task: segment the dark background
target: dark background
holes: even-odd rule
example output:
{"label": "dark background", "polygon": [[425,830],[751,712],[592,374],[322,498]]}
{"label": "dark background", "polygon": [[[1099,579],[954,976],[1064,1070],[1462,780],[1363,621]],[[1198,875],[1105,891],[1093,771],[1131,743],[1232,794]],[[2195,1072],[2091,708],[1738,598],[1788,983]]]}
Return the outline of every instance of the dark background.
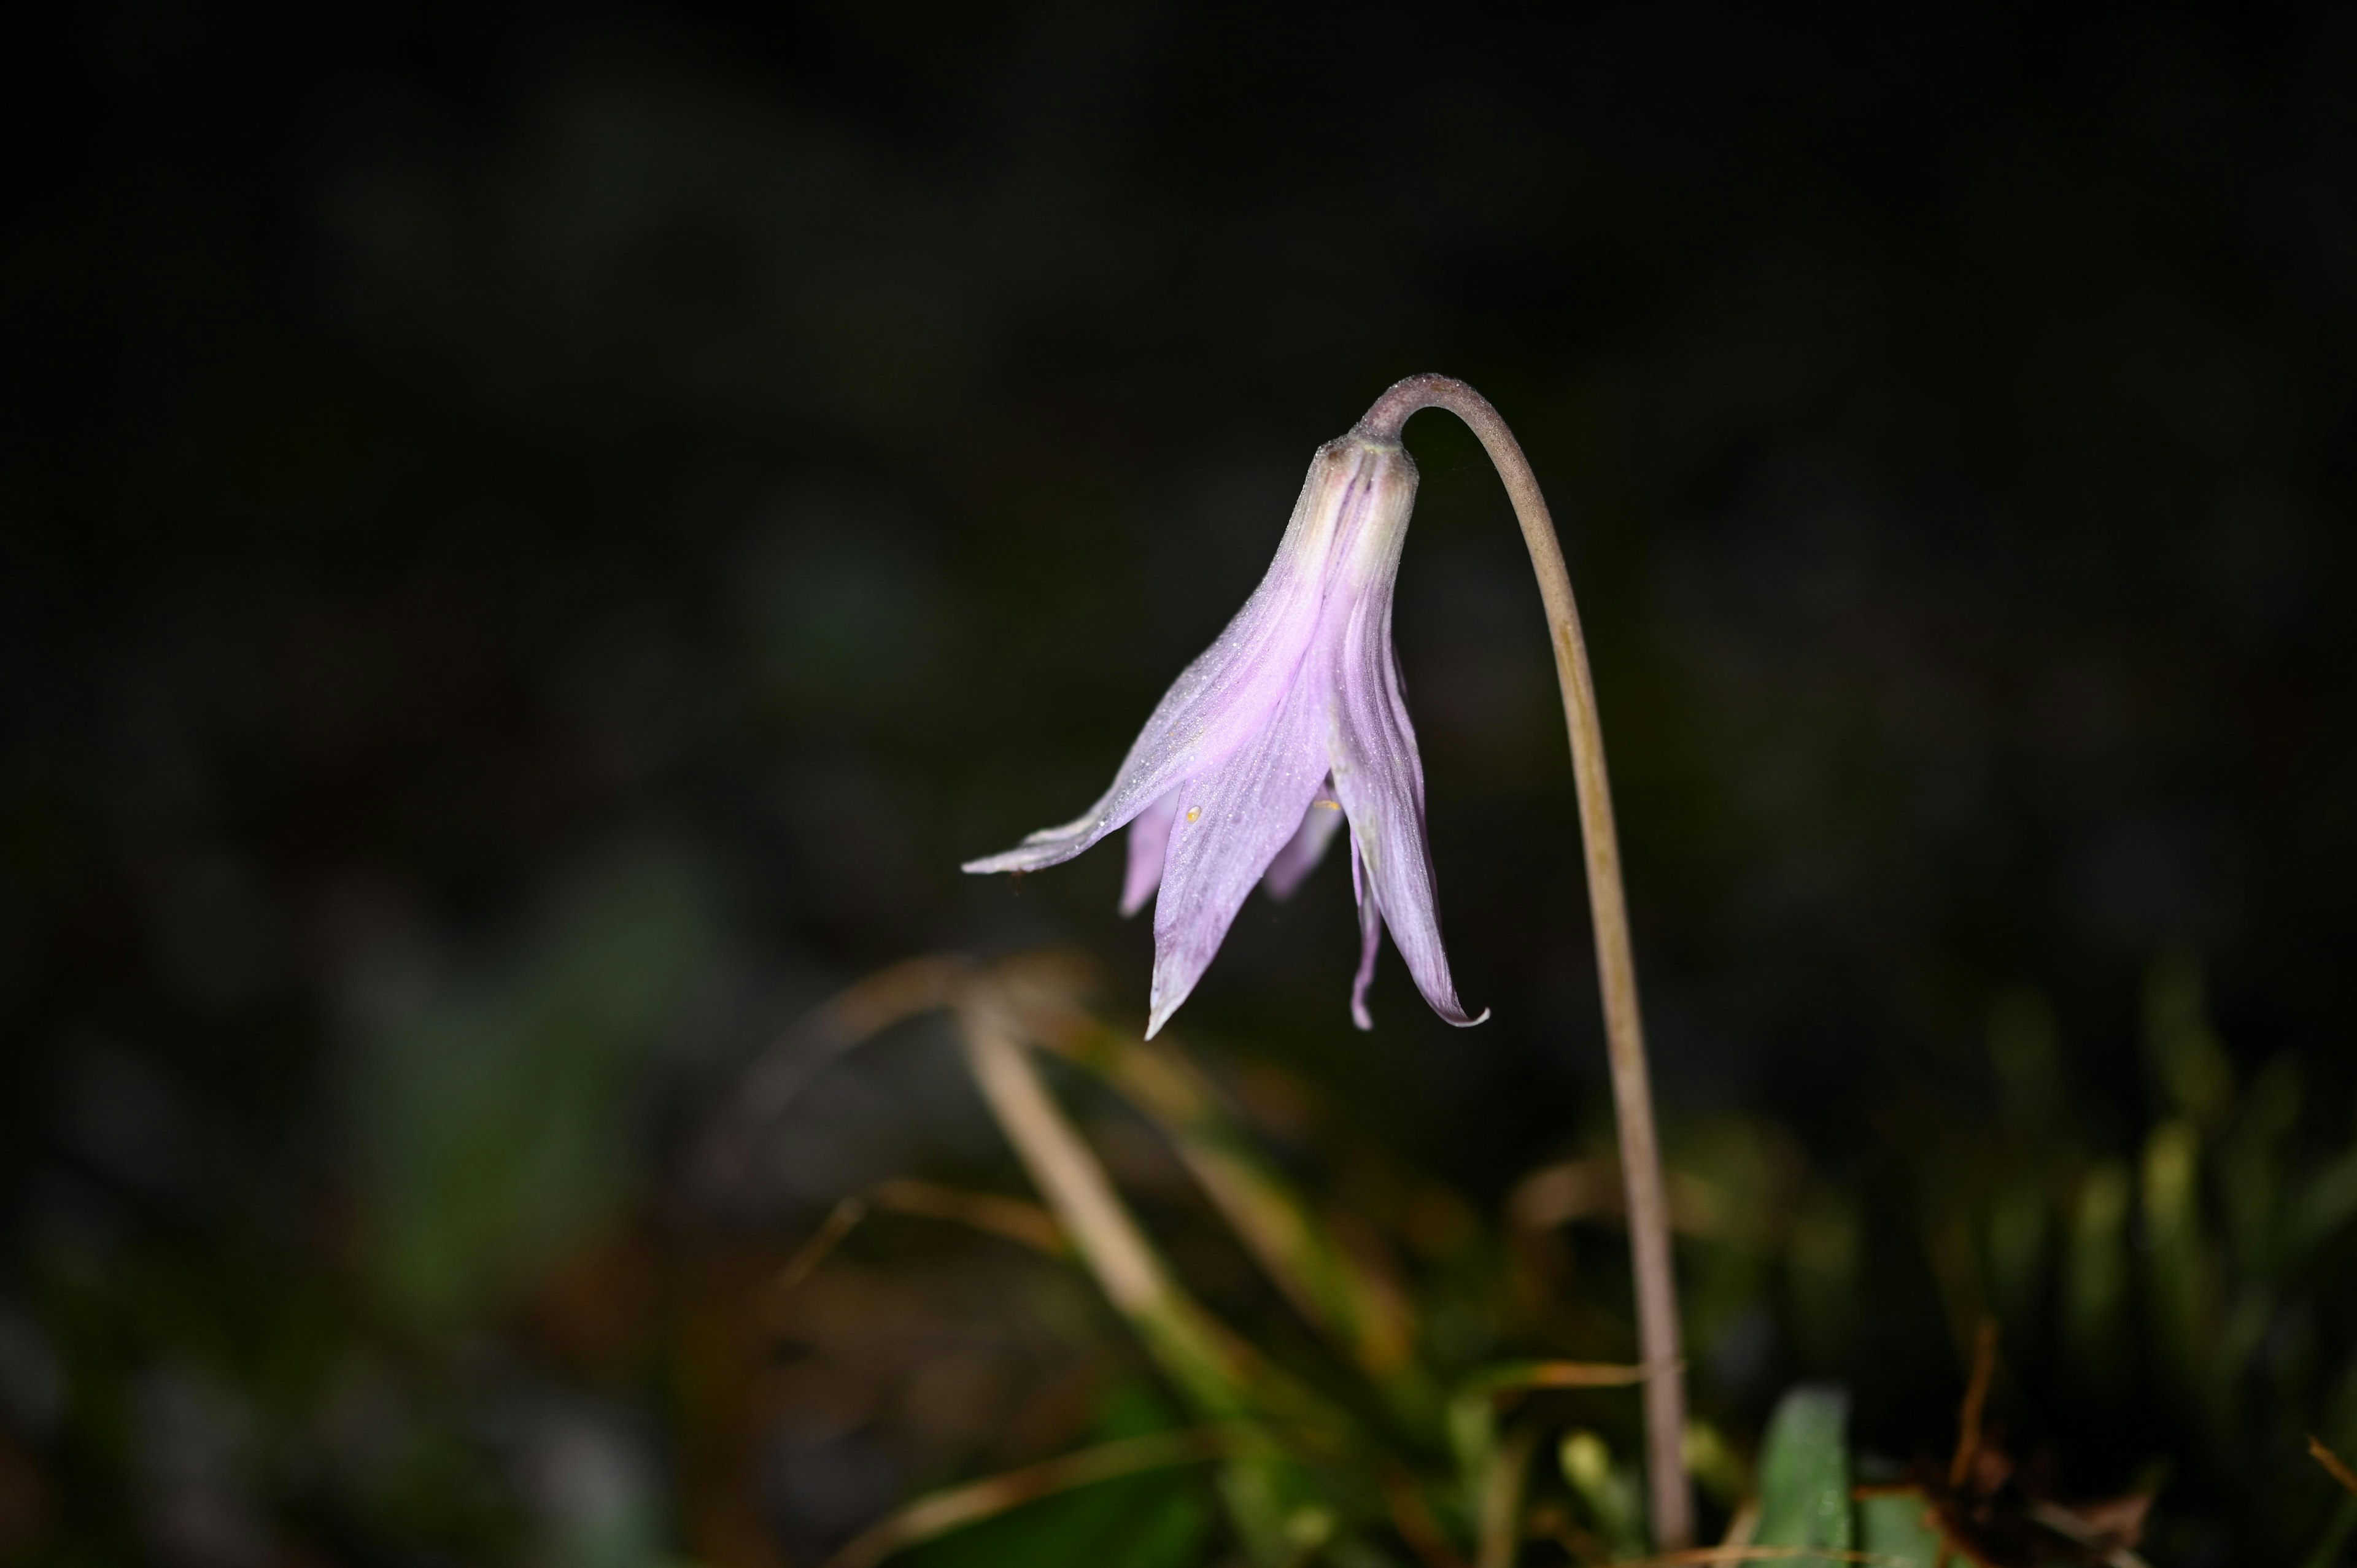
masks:
{"label": "dark background", "polygon": [[[2170,1100],[2153,1066],[2154,1010],[2197,987],[2237,1080],[2296,1057],[2301,1146],[2336,1149],[2352,1135],[2346,979],[2357,846],[2349,592],[2357,281],[2357,14],[2343,6],[1923,11],[1594,7],[1535,28],[1443,7],[1392,14],[1155,5],[272,11],[130,3],[58,9],[12,48],[12,176],[0,268],[0,1098],[2,1527],[31,1552],[188,1563],[504,1561],[544,1525],[620,1495],[714,1563],[812,1554],[899,1494],[906,1472],[833,1471],[763,1432],[736,1534],[698,1523],[695,1412],[618,1328],[548,1328],[548,1303],[663,1300],[683,1264],[644,1215],[742,1061],[837,985],[912,953],[1072,942],[1101,955],[1114,1014],[1143,1016],[1150,936],[1114,918],[1117,848],[1015,885],[955,869],[1092,800],[1157,696],[1257,580],[1312,451],[1411,371],[1469,379],[1518,430],[1562,522],[1607,720],[1660,1093],[1676,1141],[1739,1119],[1861,1206],[1878,1283],[1857,1332],[1815,1344],[1746,1316],[1697,1346],[1704,1406],[1739,1432],[1800,1372],[1849,1377],[1864,1437],[1901,1456],[1944,1443],[1959,1375],[1956,1326],[1914,1220],[1878,1218],[1928,1139],[1984,1140],[2004,1113],[1991,1018],[2054,1038],[2072,1147],[2128,1165]],[[1569,779],[1538,607],[1501,490],[1467,434],[1429,413],[1409,434],[1426,478],[1397,612],[1458,989],[1495,1021],[1460,1035],[1429,1016],[1388,954],[1365,1037],[1344,1009],[1356,934],[1336,866],[1290,906],[1250,905],[1180,1024],[1313,1084],[1349,1133],[1492,1211],[1517,1176],[1609,1126]],[[746,1228],[783,1246],[862,1181],[1003,1159],[939,1041],[913,1036],[823,1080]],[[2219,1551],[2274,1448],[2206,1459],[2142,1396],[2061,1398],[2055,1350],[2022,1348],[2012,1419],[2104,1487],[2171,1453],[2188,1562]],[[2346,1294],[2314,1311],[2303,1420],[2357,1409]]]}

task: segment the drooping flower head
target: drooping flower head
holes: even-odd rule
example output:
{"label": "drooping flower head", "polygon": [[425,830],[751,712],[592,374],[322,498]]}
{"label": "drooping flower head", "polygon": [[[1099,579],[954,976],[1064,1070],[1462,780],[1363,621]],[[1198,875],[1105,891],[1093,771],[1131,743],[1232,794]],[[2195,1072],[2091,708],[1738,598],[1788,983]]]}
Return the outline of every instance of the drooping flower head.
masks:
{"label": "drooping flower head", "polygon": [[1254,884],[1286,897],[1321,858],[1338,828],[1347,822],[1363,944],[1351,1005],[1358,1027],[1372,1027],[1364,1002],[1385,926],[1428,1004],[1452,1025],[1479,1024],[1458,1004],[1441,942],[1425,816],[1422,770],[1392,639],[1392,596],[1418,478],[1404,446],[1361,427],[1319,449],[1267,575],[1218,639],[1185,670],[1154,711],[1103,798],[1074,822],[1032,833],[1016,849],[965,864],[968,873],[1034,871],[1072,858],[1125,824],[1131,831],[1122,912],[1133,913],[1156,893],[1156,958],[1146,1036],[1154,1036],[1195,987]]}

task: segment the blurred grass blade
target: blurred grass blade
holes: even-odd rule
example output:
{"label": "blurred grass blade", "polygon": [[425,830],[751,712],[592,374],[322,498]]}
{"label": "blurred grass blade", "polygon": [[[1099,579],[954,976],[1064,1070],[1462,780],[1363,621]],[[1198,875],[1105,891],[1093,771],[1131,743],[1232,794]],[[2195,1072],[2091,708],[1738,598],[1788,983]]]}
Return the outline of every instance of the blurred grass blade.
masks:
{"label": "blurred grass blade", "polygon": [[1477,1568],[1512,1568],[1521,1541],[1523,1498],[1532,1457],[1540,1434],[1535,1426],[1519,1426],[1497,1449],[1480,1491],[1477,1521]]}
{"label": "blurred grass blade", "polygon": [[767,1289],[767,1300],[773,1312],[813,1273],[872,1210],[963,1224],[1056,1258],[1070,1258],[1071,1252],[1052,1216],[1038,1205],[994,1194],[975,1194],[912,1179],[884,1182],[868,1196],[846,1197],[835,1206],[814,1232],[775,1275]]}
{"label": "blurred grass blade", "polygon": [[[1356,1444],[1348,1420],[1227,1331],[1179,1287],[1120,1198],[1104,1169],[1050,1095],[1027,1047],[1017,1038],[1004,1001],[983,982],[966,987],[957,1007],[961,1038],[971,1072],[990,1110],[1081,1259],[1186,1402],[1207,1420],[1233,1421],[1269,1417],[1282,1423],[1287,1444],[1324,1450]],[[1292,1540],[1302,1520],[1327,1512],[1299,1466],[1276,1457],[1273,1431],[1268,1458],[1231,1463],[1221,1473],[1221,1492],[1239,1534],[1254,1561],[1273,1568],[1298,1555]]]}
{"label": "blurred grass blade", "polygon": [[1912,1568],[1910,1560],[1889,1557],[1854,1549],[1816,1549],[1761,1544],[1706,1546],[1621,1561],[1617,1568],[1702,1568],[1706,1565],[1759,1563],[1830,1563],[1864,1565],[1867,1568]]}
{"label": "blurred grass blade", "polygon": [[2179,1119],[2158,1126],[2147,1141],[2141,1169],[2141,1199],[2148,1294],[2158,1338],[2167,1369],[2185,1390],[2202,1391],[2214,1382],[2211,1356],[2216,1342],[2213,1305],[2215,1293],[2201,1217],[2201,1148],[2199,1132],[2190,1121]]}
{"label": "blurred grass blade", "polygon": [[1225,1111],[1215,1089],[1173,1044],[1135,1042],[1090,1021],[1085,1028],[1054,1028],[1047,1042],[1103,1079],[1159,1128],[1239,1238],[1295,1309],[1350,1359],[1379,1390],[1395,1413],[1420,1421],[1437,1408],[1437,1389],[1415,1357],[1415,1324],[1403,1292],[1346,1247]]}
{"label": "blurred grass blade", "polygon": [[866,1199],[875,1210],[905,1216],[945,1220],[1006,1240],[1052,1258],[1071,1258],[1073,1251],[1055,1218],[1039,1204],[998,1194],[973,1192],[915,1179],[899,1178],[881,1183]]}
{"label": "blurred grass blade", "polygon": [[866,1201],[856,1197],[845,1198],[834,1207],[823,1223],[779,1272],[769,1287],[768,1295],[773,1306],[800,1287],[866,1217]]}
{"label": "blurred grass blade", "polygon": [[962,1038],[970,1069],[995,1118],[1092,1274],[1192,1404],[1216,1418],[1243,1418],[1264,1408],[1240,1347],[1218,1330],[1175,1282],[1114,1190],[1110,1177],[1052,1099],[1023,1046],[1012,1036],[1000,1011],[978,997],[968,997],[959,1008]]}
{"label": "blurred grass blade", "polygon": [[1638,1364],[1575,1362],[1556,1360],[1531,1360],[1499,1364],[1473,1375],[1458,1385],[1458,1395],[1478,1394],[1488,1396],[1534,1390],[1592,1389],[1628,1387],[1643,1383],[1651,1369]]}
{"label": "blurred grass blade", "polygon": [[2304,1568],[2339,1568],[2342,1562],[2342,1550],[2353,1535],[2357,1535],[2357,1495],[2344,1499],[2315,1551],[2307,1561]]}
{"label": "blurred grass blade", "polygon": [[2357,1215],[2357,1148],[2352,1148],[2327,1166],[2310,1181],[2291,1211],[2287,1261],[2295,1264],[2320,1247]]}
{"label": "blurred grass blade", "polygon": [[1846,1442],[1847,1394],[1839,1388],[1805,1385],[1790,1391],[1779,1404],[1769,1425],[1760,1463],[1760,1522],[1755,1540],[1760,1545],[1848,1549],[1853,1545],[1850,1475]]}
{"label": "blurred grass blade", "polygon": [[907,961],[869,975],[837,993],[766,1048],[742,1074],[699,1140],[688,1168],[689,1189],[709,1200],[741,1186],[752,1169],[754,1155],[771,1123],[819,1072],[845,1052],[907,1018],[949,1006],[975,969],[972,961],[958,955],[935,955]]}
{"label": "blurred grass blade", "polygon": [[2148,1564],[2128,1545],[2120,1543],[2116,1534],[2089,1522],[2072,1510],[2044,1500],[2031,1500],[2024,1509],[2025,1517],[2104,1563],[2109,1568],[2149,1568]]}
{"label": "blurred grass blade", "polygon": [[2332,1450],[2313,1434],[2309,1434],[2308,1441],[2309,1453],[2339,1484],[2353,1496],[2357,1496],[2357,1473]]}
{"label": "blurred grass blade", "polygon": [[904,1506],[845,1545],[826,1564],[826,1568],[871,1568],[897,1552],[998,1516],[1022,1505],[1082,1487],[1150,1470],[1241,1455],[1265,1446],[1266,1438],[1248,1427],[1218,1427],[1156,1434],[1112,1442],[995,1477],[934,1492]]}
{"label": "blurred grass blade", "polygon": [[2124,1164],[2104,1161],[2087,1173],[2080,1183],[2073,1203],[2069,1258],[2063,1285],[2062,1336],[2070,1367],[2084,1390],[2104,1390],[2117,1381],[2122,1373],[2128,1337],[2123,1332],[2127,1305],[2129,1270],[2128,1224],[2133,1183]]}
{"label": "blurred grass blade", "polygon": [[1380,1477],[1380,1485],[1393,1527],[1426,1568],[1466,1568],[1414,1475],[1401,1466],[1387,1467]]}
{"label": "blurred grass blade", "polygon": [[1961,1490],[1971,1478],[1980,1453],[1985,1411],[1997,1360],[1997,1329],[1994,1320],[1984,1318],[1978,1328],[1973,1367],[1960,1413],[1958,1438],[1950,1466],[1947,1483],[1951,1490]]}

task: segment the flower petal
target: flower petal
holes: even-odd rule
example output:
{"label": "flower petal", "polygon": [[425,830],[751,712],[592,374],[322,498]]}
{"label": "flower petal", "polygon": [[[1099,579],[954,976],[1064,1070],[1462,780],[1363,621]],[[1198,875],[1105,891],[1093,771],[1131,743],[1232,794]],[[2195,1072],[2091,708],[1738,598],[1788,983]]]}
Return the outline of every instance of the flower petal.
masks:
{"label": "flower petal", "polygon": [[1269,866],[1263,882],[1271,897],[1281,901],[1289,898],[1322,857],[1343,820],[1339,800],[1333,793],[1329,778],[1319,789],[1297,831]]}
{"label": "flower petal", "polygon": [[1275,559],[1255,591],[1210,649],[1189,664],[1160,701],[1123,762],[1107,793],[1073,822],[1031,833],[1015,849],[964,864],[969,873],[1037,870],[1071,859],[1122,826],[1182,782],[1216,766],[1265,726],[1290,692],[1312,642],[1335,564],[1337,542],[1352,534],[1380,492],[1382,448],[1346,437],[1321,447],[1312,463]]}
{"label": "flower petal", "polygon": [[1382,922],[1378,905],[1365,883],[1354,833],[1351,853],[1354,893],[1357,897],[1361,935],[1361,953],[1351,991],[1351,1012],[1355,1027],[1369,1032],[1373,1026],[1365,1001],[1372,980],[1381,942]]}
{"label": "flower petal", "polygon": [[1168,838],[1178,802],[1176,790],[1146,808],[1130,822],[1126,872],[1119,912],[1125,917],[1135,915],[1154,894],[1161,880]]}
{"label": "flower petal", "polygon": [[1331,748],[1334,783],[1352,829],[1353,846],[1363,866],[1369,895],[1362,907],[1376,908],[1425,999],[1445,1020],[1462,1027],[1480,1023],[1490,1015],[1469,1016],[1457,998],[1441,938],[1425,816],[1423,778],[1413,726],[1407,712],[1391,636],[1392,585],[1399,544],[1391,542],[1389,557],[1361,564],[1370,575],[1325,653],[1334,660]]}
{"label": "flower petal", "polygon": [[1150,1039],[1190,993],[1211,960],[1243,902],[1297,830],[1326,775],[1325,693],[1307,682],[1297,688],[1264,731],[1217,768],[1189,781],[1179,791],[1156,913],[1156,959],[1146,1036]]}

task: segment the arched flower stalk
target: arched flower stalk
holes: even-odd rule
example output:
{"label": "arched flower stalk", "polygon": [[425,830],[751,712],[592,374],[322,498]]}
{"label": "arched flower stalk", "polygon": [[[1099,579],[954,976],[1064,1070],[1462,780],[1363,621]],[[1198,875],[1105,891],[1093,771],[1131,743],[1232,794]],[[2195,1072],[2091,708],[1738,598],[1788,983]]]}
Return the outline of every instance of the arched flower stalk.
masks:
{"label": "arched flower stalk", "polygon": [[977,873],[1039,870],[1073,857],[1124,826],[1131,828],[1124,913],[1156,897],[1156,961],[1146,1035],[1156,1034],[1193,989],[1254,885],[1288,896],[1347,823],[1363,944],[1351,1005],[1359,1027],[1371,1027],[1364,999],[1386,927],[1426,1002],[1452,1025],[1479,1024],[1458,1003],[1439,934],[1420,763],[1390,633],[1393,591],[1416,487],[1416,468],[1400,442],[1407,418],[1426,407],[1448,410],[1473,429],[1505,483],[1532,558],[1548,622],[1569,733],[1619,1130],[1647,1388],[1649,1492],[1656,1547],[1680,1549],[1692,1543],[1691,1500],[1683,1466],[1684,1385],[1668,1219],[1600,723],[1577,609],[1552,519],[1526,458],[1496,409],[1461,381],[1427,374],[1398,381],[1348,435],[1319,448],[1268,574],[1219,639],[1183,672],[1154,711],[1103,796],[1082,816],[964,867]]}

